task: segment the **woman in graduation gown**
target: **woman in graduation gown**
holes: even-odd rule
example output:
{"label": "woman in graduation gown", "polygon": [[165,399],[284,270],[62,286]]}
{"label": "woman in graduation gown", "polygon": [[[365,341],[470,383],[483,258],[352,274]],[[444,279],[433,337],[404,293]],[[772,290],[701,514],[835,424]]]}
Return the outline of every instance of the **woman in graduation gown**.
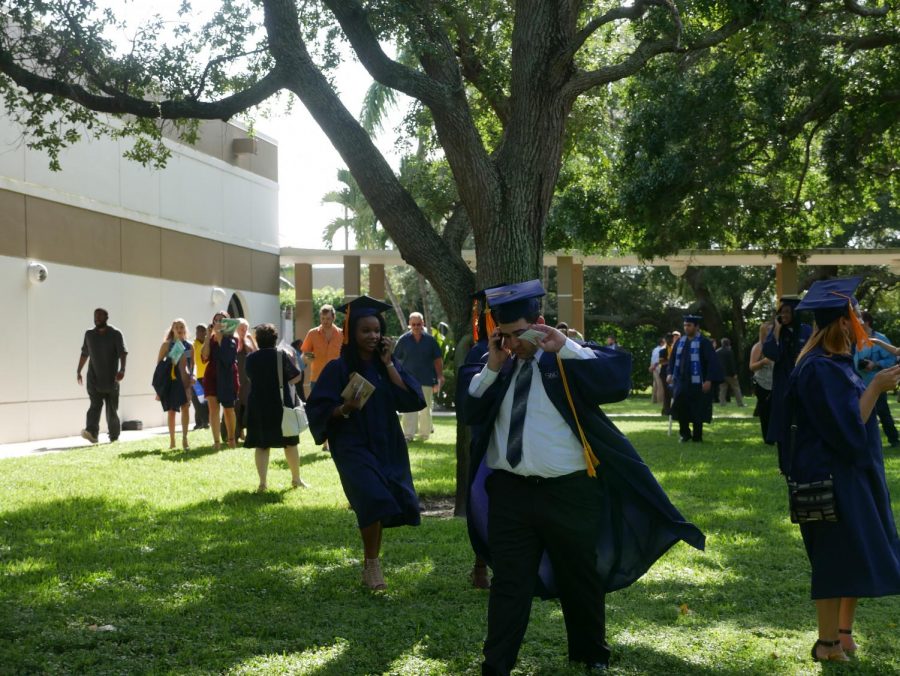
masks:
{"label": "woman in graduation gown", "polygon": [[817,606],[818,638],[812,649],[812,659],[842,661],[857,648],[851,633],[858,598],[900,594],[900,546],[886,482],[877,417],[871,414],[879,394],[895,387],[900,379],[900,366],[880,371],[867,388],[855,372],[851,353],[851,339],[861,344],[866,337],[849,300],[859,278],[817,281],[797,309],[814,309],[817,329],[801,353],[790,381],[788,412],[796,421],[796,440],[784,459],[790,479],[802,484],[832,478],[838,515],[838,521],[812,521],[799,525],[812,570],[811,595]]}
{"label": "woman in graduation gown", "polygon": [[[336,309],[347,314],[341,356],[324,368],[307,403],[307,413],[311,431],[317,445],[328,442],[346,496],[356,516],[363,542],[364,556],[363,582],[371,589],[386,589],[379,558],[383,528],[420,524],[420,509],[411,474],[407,447],[396,412],[417,412],[425,406],[419,383],[396,363],[391,356],[391,341],[385,336],[386,324],[380,313],[390,306],[366,296],[362,296]],[[374,392],[367,401],[341,396],[354,371],[374,385]]]}

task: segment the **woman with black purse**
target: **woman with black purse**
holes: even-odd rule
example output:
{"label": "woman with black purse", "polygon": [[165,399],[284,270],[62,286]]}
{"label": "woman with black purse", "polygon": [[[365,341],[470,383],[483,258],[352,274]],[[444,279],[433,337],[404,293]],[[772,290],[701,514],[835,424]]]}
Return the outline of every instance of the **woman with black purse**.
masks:
{"label": "woman with black purse", "polygon": [[282,429],[282,413],[285,406],[292,408],[296,405],[293,385],[300,380],[300,372],[288,354],[276,348],[278,334],[274,324],[262,324],[254,328],[258,350],[247,355],[246,372],[251,385],[247,405],[247,422],[244,448],[255,448],[255,461],[259,479],[258,493],[267,491],[267,473],[271,447],[284,448],[285,457],[292,476],[292,488],[308,488],[299,473],[299,436],[284,437]]}
{"label": "woman with black purse", "polygon": [[[818,639],[812,649],[813,661],[846,661],[857,648],[851,633],[858,598],[900,594],[900,542],[894,522],[886,480],[877,418],[872,414],[877,397],[900,383],[900,366],[880,371],[866,388],[855,372],[851,352],[853,341],[859,345],[868,338],[857,317],[852,296],[860,278],[823,280],[814,284],[796,310],[813,310],[818,328],[803,349],[791,377],[789,422],[794,421],[786,437],[787,457],[782,459],[792,488],[792,516],[800,522],[801,533],[812,568],[811,589],[818,615]],[[815,510],[797,501],[809,496],[808,488],[813,486]]]}

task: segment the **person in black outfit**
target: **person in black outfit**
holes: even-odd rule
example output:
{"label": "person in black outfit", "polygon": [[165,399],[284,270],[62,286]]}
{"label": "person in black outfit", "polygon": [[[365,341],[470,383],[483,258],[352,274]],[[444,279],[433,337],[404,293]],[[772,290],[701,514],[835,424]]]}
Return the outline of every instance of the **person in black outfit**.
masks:
{"label": "person in black outfit", "polygon": [[727,403],[729,389],[734,396],[739,407],[744,407],[743,397],[738,380],[737,373],[736,363],[730,340],[728,337],[722,339],[722,346],[716,352],[720,367],[724,375],[724,379],[719,386],[719,402],[722,406]]}

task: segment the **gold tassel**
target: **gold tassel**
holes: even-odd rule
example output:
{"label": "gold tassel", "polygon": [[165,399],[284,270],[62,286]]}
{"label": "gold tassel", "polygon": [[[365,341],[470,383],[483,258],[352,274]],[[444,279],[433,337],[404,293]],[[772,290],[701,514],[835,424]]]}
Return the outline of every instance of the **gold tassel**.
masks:
{"label": "gold tassel", "polygon": [[570,391],[562,359],[557,351],[556,357],[564,388],[569,405],[574,417],[582,445],[588,476],[594,478],[597,476],[596,467],[600,464],[598,459],[594,453],[579,420]]}

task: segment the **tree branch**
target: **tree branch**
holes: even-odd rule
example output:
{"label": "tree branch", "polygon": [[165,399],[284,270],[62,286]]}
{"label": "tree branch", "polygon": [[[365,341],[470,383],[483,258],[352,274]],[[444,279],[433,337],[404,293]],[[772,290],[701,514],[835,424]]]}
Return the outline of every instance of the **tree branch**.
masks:
{"label": "tree branch", "polygon": [[574,37],[561,56],[565,60],[570,60],[590,37],[604,25],[624,19],[635,20],[643,16],[646,12],[650,4],[659,4],[643,0],[636,0],[629,6],[620,6],[613,8],[602,14],[591,19]]}
{"label": "tree branch", "polygon": [[456,252],[461,251],[466,239],[471,231],[471,227],[465,207],[461,203],[457,205],[446,222],[441,236],[444,241],[451,250]]}
{"label": "tree branch", "polygon": [[900,44],[900,33],[894,32],[883,32],[857,36],[825,35],[821,38],[823,43],[829,45],[839,45],[844,47],[851,52],[874,49],[879,49],[888,46]]}
{"label": "tree branch", "polygon": [[887,15],[889,10],[888,6],[873,8],[867,8],[862,6],[855,0],[844,0],[844,7],[852,13],[862,17],[882,17]]}
{"label": "tree branch", "polygon": [[685,47],[680,47],[677,38],[671,38],[659,40],[644,40],[622,62],[591,71],[578,71],[566,86],[567,94],[573,99],[589,89],[623,79],[636,73],[653,58],[661,54],[679,52],[689,52],[707,49],[723,42],[750,24],[752,19],[743,18],[730,21],[717,30],[709,32]]}
{"label": "tree branch", "polygon": [[429,76],[390,59],[382,49],[374,32],[369,24],[366,11],[357,0],[324,0],[324,4],[330,9],[341,26],[359,60],[374,79],[387,87],[400,91],[431,107],[446,104],[449,93],[446,87]]}
{"label": "tree branch", "polygon": [[147,100],[129,95],[122,91],[99,95],[82,85],[45,77],[18,65],[9,50],[0,48],[0,71],[31,94],[45,94],[62,98],[79,104],[93,111],[119,115],[127,114],[145,118],[182,119],[188,118],[228,120],[236,114],[260,103],[276,93],[285,86],[285,80],[281,72],[276,68],[251,86],[241,91],[214,101],[168,100],[157,102]]}
{"label": "tree branch", "polygon": [[492,90],[484,79],[485,67],[476,53],[470,37],[466,33],[461,21],[457,20],[457,30],[459,37],[457,43],[457,52],[463,77],[474,86],[477,91],[484,97],[500,121],[504,125],[509,121],[509,99]]}

